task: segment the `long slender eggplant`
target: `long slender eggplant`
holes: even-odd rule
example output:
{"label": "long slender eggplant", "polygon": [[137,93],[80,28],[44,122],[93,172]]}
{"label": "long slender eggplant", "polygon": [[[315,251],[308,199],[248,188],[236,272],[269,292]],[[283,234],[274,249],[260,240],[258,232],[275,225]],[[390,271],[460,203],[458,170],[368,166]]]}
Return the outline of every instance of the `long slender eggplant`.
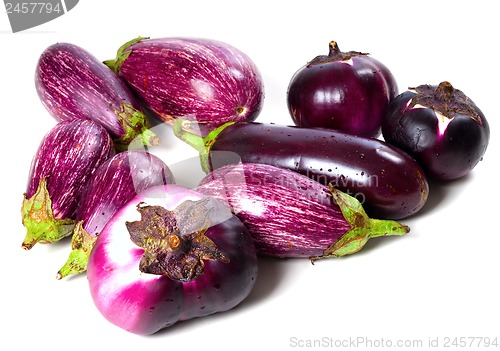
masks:
{"label": "long slender eggplant", "polygon": [[27,250],[31,249],[37,242],[45,243],[54,242],[71,234],[74,227],[74,218],[84,185],[98,167],[114,154],[113,142],[108,132],[101,126],[90,120],[61,121],[45,135],[32,161],[27,187],[22,205],[22,221],[27,231],[22,247]]}
{"label": "long slender eggplant", "polygon": [[98,237],[89,257],[87,274],[91,295],[96,306],[105,318],[117,326],[130,332],[143,335],[152,334],[180,321],[229,310],[241,303],[249,294],[255,283],[258,272],[258,262],[254,244],[245,226],[229,209],[216,200],[193,190],[175,185],[163,185],[149,188],[140,193],[118,211],[108,223]]}
{"label": "long slender eggplant", "polygon": [[255,64],[245,53],[226,43],[210,39],[169,37],[152,39],[140,37],[126,43],[118,50],[116,59],[104,62],[123,79],[141,99],[147,107],[165,122],[170,124],[177,118],[187,118],[197,121],[202,134],[229,121],[255,120],[263,107],[264,91],[262,78]]}
{"label": "long slender eggplant", "polygon": [[320,258],[345,256],[359,251],[370,238],[393,235],[403,235],[409,231],[409,227],[394,221],[373,219],[368,217],[359,201],[331,186],[327,187],[305,176],[293,171],[265,164],[242,163],[224,166],[212,172],[203,179],[195,190],[218,199],[229,206],[233,212],[247,227],[255,244],[258,254],[279,257],[308,257],[313,261]]}
{"label": "long slender eggplant", "polygon": [[174,133],[181,139],[195,147],[200,153],[202,165],[206,172],[234,163],[263,163],[293,170],[309,177],[324,185],[332,184],[338,189],[359,199],[368,214],[376,218],[393,219],[402,219],[415,213],[421,209],[427,200],[429,188],[424,172],[415,160],[399,149],[377,139],[366,138],[324,129],[289,126],[251,122],[228,123],[214,130],[205,137],[188,132],[184,125],[191,122],[179,119],[174,125]]}
{"label": "long slender eggplant", "polygon": [[124,205],[140,192],[153,186],[175,183],[174,176],[167,165],[159,158],[147,152],[139,151],[124,151],[109,159],[99,167],[88,181],[82,193],[75,219],[76,223],[71,242],[71,252],[66,263],[59,271],[56,277],[60,279],[71,274],[76,274],[86,271],[88,257],[98,235],[113,215]]}
{"label": "long slender eggplant", "polygon": [[105,127],[115,140],[116,145],[123,149],[136,138],[141,139],[145,145],[158,144],[159,139],[149,128],[149,122],[137,100],[125,83],[111,70],[104,64],[87,51],[80,47],[69,43],[57,43],[50,46],[41,54],[36,68],[35,81],[38,94],[43,104],[52,116],[58,121],[80,119],[90,119]]}

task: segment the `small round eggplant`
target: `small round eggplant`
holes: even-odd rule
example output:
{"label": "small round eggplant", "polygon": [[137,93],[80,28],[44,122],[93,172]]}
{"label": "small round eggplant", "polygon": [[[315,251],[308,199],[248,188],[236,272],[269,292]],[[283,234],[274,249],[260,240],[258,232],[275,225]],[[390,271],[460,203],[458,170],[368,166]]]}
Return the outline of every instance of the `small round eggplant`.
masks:
{"label": "small round eggplant", "polygon": [[368,217],[359,201],[331,186],[327,187],[307,177],[290,170],[264,164],[241,163],[225,166],[214,171],[202,179],[196,190],[213,197],[228,205],[248,229],[254,241],[258,254],[277,257],[308,257],[313,261],[320,258],[345,256],[359,251],[370,238],[385,236],[406,234],[410,229],[406,226],[391,220],[372,219]]}
{"label": "small round eggplant", "polygon": [[140,193],[117,212],[108,223],[98,237],[89,257],[87,275],[93,301],[104,317],[114,324],[130,332],[143,335],[152,334],[177,322],[228,310],[238,305],[247,297],[254,285],[258,271],[257,257],[254,245],[245,226],[228,208],[216,200],[193,190],[175,185],[164,185],[150,188]]}
{"label": "small round eggplant", "polygon": [[248,56],[236,48],[225,43],[209,39],[179,38],[163,38],[149,39],[140,37],[123,45],[118,51],[116,60],[111,60],[104,62],[121,76],[136,93],[149,109],[155,113],[161,120],[170,124],[175,119],[179,117],[197,121],[203,135],[208,131],[230,121],[254,121],[263,107],[264,91],[262,78],[256,66]]}
{"label": "small round eggplant", "polygon": [[74,218],[83,188],[97,168],[115,153],[112,140],[108,132],[101,126],[90,120],[61,121],[45,135],[32,161],[27,187],[22,205],[22,221],[27,231],[22,247],[27,250],[31,249],[37,242],[46,243],[57,241],[71,234],[74,227]]}
{"label": "small round eggplant", "polygon": [[331,41],[329,47],[329,54],[318,56],[302,67],[294,74],[289,84],[287,95],[288,109],[296,126],[329,128],[366,137],[375,137],[379,136],[383,116],[389,103],[398,94],[398,87],[395,79],[387,67],[366,53],[352,51],[342,52],[335,41]]}
{"label": "small round eggplant", "polygon": [[390,105],[382,126],[383,137],[388,142],[402,149],[415,158],[420,164],[429,177],[439,180],[450,180],[457,179],[466,175],[477,165],[485,153],[489,142],[490,132],[489,125],[482,111],[461,91],[455,88],[448,82],[444,81],[438,85],[423,85],[413,88],[399,95]]}
{"label": "small round eggplant", "polygon": [[149,130],[149,122],[137,100],[123,81],[112,71],[87,51],[80,47],[69,43],[57,43],[50,46],[41,54],[36,68],[35,81],[38,94],[44,106],[57,121],[80,119],[90,119],[104,126],[115,140],[117,147],[123,149],[136,138],[140,139],[145,145],[155,145],[159,143],[158,137]]}
{"label": "small round eggplant", "polygon": [[129,150],[117,154],[105,162],[96,170],[83,189],[75,219],[76,225],[71,240],[71,252],[66,263],[59,271],[56,278],[61,279],[71,274],[76,274],[86,271],[88,257],[98,235],[113,215],[124,205],[140,192],[153,186],[175,183],[174,176],[167,165],[159,158],[147,152]]}

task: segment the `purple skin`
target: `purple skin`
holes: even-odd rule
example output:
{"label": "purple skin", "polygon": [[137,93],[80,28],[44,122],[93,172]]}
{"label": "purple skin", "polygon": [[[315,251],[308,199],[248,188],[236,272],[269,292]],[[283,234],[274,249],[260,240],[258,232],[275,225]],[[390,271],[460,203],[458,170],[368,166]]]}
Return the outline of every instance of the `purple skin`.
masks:
{"label": "purple skin", "polygon": [[31,249],[37,242],[53,242],[71,234],[74,224],[74,216],[85,184],[101,164],[114,155],[113,144],[108,132],[101,126],[90,120],[61,121],[45,135],[33,159],[28,179],[27,187],[22,207],[22,213],[23,223],[27,231],[22,247],[27,250]]}
{"label": "purple skin", "polygon": [[52,116],[58,121],[81,119],[90,119],[105,127],[114,139],[117,145],[124,147],[137,138],[141,138],[143,143],[147,145],[158,145],[158,138],[148,129],[149,123],[138,102],[126,84],[112,71],[105,65],[84,49],[70,43],[57,43],[48,47],[41,55],[36,68],[35,81],[37,91],[42,103]]}
{"label": "purple skin", "polygon": [[139,151],[124,151],[109,159],[99,167],[88,181],[82,193],[75,219],[76,225],[71,242],[72,250],[66,263],[59,271],[56,277],[60,279],[71,274],[76,274],[86,271],[88,256],[97,236],[115,213],[123,206],[140,192],[153,186],[175,183],[174,176],[166,164],[159,158],[147,152]]}
{"label": "purple skin", "polygon": [[456,89],[448,82],[443,82],[437,86],[423,85],[409,90],[399,95],[390,105],[382,126],[383,137],[386,141],[404,150],[416,159],[430,178],[447,181],[460,178],[468,174],[478,163],[482,158],[488,146],[490,134],[489,124],[481,110],[460,90]]}
{"label": "purple skin", "polygon": [[337,257],[358,252],[371,237],[406,234],[409,228],[396,222],[388,220],[377,220],[368,218],[359,202],[346,194],[325,186],[293,171],[264,164],[243,163],[226,166],[216,170],[205,177],[200,183],[196,190],[213,197],[228,205],[249,230],[259,255],[287,258],[309,257],[313,260],[325,257]]}
{"label": "purple skin", "polygon": [[[167,185],[149,188],[138,195],[115,214],[98,237],[89,257],[87,273],[91,294],[95,304],[104,317],[112,323],[132,333],[144,335],[152,334],[177,322],[233,309],[247,297],[254,285],[258,270],[255,247],[244,225],[222,204],[196,191],[175,185]],[[187,254],[188,260],[181,260],[186,249],[199,247],[200,257]],[[175,225],[182,230],[165,230],[171,223],[173,215]],[[156,249],[156,256],[148,255],[147,243],[151,243],[150,248]],[[192,233],[198,237],[200,246],[194,241]],[[154,208],[155,212],[150,217],[146,212]],[[194,210],[193,204],[206,202]],[[191,269],[194,261],[196,270]],[[151,230],[155,226],[161,230]],[[182,206],[186,211],[179,211]],[[186,207],[189,201],[194,201]]]}
{"label": "purple skin", "polygon": [[340,190],[349,194],[361,201],[367,213],[375,218],[400,219],[413,215],[423,207],[428,197],[428,185],[425,174],[417,162],[411,157],[397,148],[377,139],[359,137],[326,129],[297,127],[251,122],[243,122],[222,126],[206,137],[202,138],[183,129],[184,121],[180,120],[174,125],[174,134],[200,151],[203,167],[206,172],[234,163],[262,163],[292,170],[308,177],[326,186],[331,183]]}
{"label": "purple skin", "polygon": [[289,84],[287,95],[288,108],[295,125],[305,127],[317,127],[333,129],[365,137],[379,137],[383,116],[389,103],[398,94],[398,89],[396,81],[389,69],[383,64],[367,54],[358,52],[341,52],[336,42],[331,41],[329,55],[318,56],[297,71],[292,78]]}
{"label": "purple skin", "polygon": [[262,78],[256,66],[248,56],[234,47],[222,42],[206,39],[176,38],[160,38],[156,39],[138,38],[127,43],[118,50],[117,58],[106,62],[113,70],[119,74],[136,93],[149,109],[165,122],[171,124],[173,120],[180,117],[198,122],[199,131],[203,136],[209,131],[229,121],[255,121],[263,106],[264,90]]}

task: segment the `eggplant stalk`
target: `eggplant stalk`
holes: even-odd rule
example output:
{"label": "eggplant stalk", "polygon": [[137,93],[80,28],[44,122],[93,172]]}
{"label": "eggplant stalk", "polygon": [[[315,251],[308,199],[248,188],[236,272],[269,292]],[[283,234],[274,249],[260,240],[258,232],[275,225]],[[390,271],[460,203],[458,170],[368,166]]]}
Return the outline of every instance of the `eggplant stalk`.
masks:
{"label": "eggplant stalk", "polygon": [[88,258],[98,236],[91,236],[83,227],[83,221],[79,221],[76,225],[71,240],[71,251],[66,263],[64,265],[57,273],[56,278],[59,280],[69,275],[78,274],[86,271],[87,267]]}
{"label": "eggplant stalk", "polygon": [[178,118],[173,122],[173,131],[175,136],[189,145],[199,152],[200,160],[202,169],[207,175],[211,169],[209,159],[209,155],[212,144],[216,141],[218,135],[228,127],[236,123],[235,121],[228,122],[214,129],[204,137],[200,135],[190,132],[192,122],[186,119]]}
{"label": "eggplant stalk", "polygon": [[358,252],[367,242],[371,238],[386,236],[399,236],[407,233],[411,230],[408,226],[392,220],[383,220],[370,218],[365,212],[361,203],[355,198],[337,189],[329,184],[329,188],[346,221],[351,225],[351,229],[344,234],[341,238],[325,250],[321,256],[313,256],[309,258],[313,264],[318,259],[330,257],[340,257],[352,254]]}
{"label": "eggplant stalk", "polygon": [[48,192],[46,177],[40,179],[39,185],[35,193],[29,199],[25,197],[22,204],[22,224],[26,227],[27,231],[26,235],[22,244],[22,248],[29,251],[37,242],[42,243],[52,243],[70,235],[74,228],[74,220],[70,219],[58,219],[54,217],[49,191]]}

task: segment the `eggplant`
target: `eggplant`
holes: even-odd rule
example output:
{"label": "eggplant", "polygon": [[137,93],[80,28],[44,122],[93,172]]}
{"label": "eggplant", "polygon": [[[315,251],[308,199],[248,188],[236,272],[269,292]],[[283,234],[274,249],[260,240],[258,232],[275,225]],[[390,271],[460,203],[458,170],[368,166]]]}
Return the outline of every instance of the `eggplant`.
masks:
{"label": "eggplant", "polygon": [[87,181],[100,165],[115,154],[112,140],[108,132],[101,126],[90,120],[59,121],[43,138],[33,158],[28,178],[27,187],[21,207],[22,222],[27,231],[22,246],[25,250],[31,249],[37,242],[44,243],[49,243],[57,241],[71,234],[74,227],[74,218],[83,189]]}
{"label": "eggplant", "polygon": [[278,125],[265,123],[249,122],[229,123],[216,129],[204,138],[188,131],[189,127],[183,126],[190,121],[178,120],[174,125],[174,133],[181,139],[190,144],[199,151],[203,168],[207,173],[222,166],[241,162],[246,163],[264,163],[295,171],[325,185],[333,184],[334,187],[355,197],[362,203],[367,213],[372,217],[386,219],[401,219],[417,213],[424,205],[428,197],[429,186],[425,174],[417,162],[407,154],[395,147],[377,139],[367,138],[325,129]]}
{"label": "eggplant", "polygon": [[175,178],[168,166],[159,158],[147,152],[129,150],[117,154],[102,164],[87,182],[82,192],[78,209],[75,218],[76,225],[71,240],[71,251],[65,265],[58,271],[56,278],[61,279],[69,275],[82,273],[86,270],[88,257],[97,237],[111,217],[123,206],[141,191],[153,186],[175,183]]}
{"label": "eggplant", "polygon": [[146,145],[155,145],[159,144],[159,138],[149,129],[150,124],[137,99],[123,81],[110,69],[85,49],[70,43],[56,43],[45,49],[39,58],[36,69],[35,80],[36,89],[42,103],[52,116],[58,121],[81,119],[90,119],[102,125],[111,135],[115,139],[115,143],[120,150],[126,149],[129,144],[135,139],[140,140]]}
{"label": "eggplant", "polygon": [[118,50],[116,59],[104,62],[111,68],[125,81],[150,110],[163,121],[170,124],[179,117],[197,121],[202,134],[229,121],[254,121],[263,107],[264,93],[263,81],[259,71],[254,63],[245,53],[226,43],[209,39],[172,37],[151,39],[140,37],[126,43]]}
{"label": "eggplant", "polygon": [[229,207],[232,211],[247,227],[254,242],[258,254],[262,255],[285,258],[309,257],[313,262],[319,258],[340,257],[358,252],[370,238],[394,235],[402,235],[409,232],[409,227],[394,221],[373,219],[368,217],[359,201],[331,186],[327,187],[305,176],[293,171],[265,164],[242,163],[224,166],[212,172],[202,179],[199,185],[195,190],[218,199]]}
{"label": "eggplant", "polygon": [[149,188],[137,195],[117,212],[100,233],[89,257],[87,274],[91,295],[96,306],[102,315],[114,325],[135,334],[148,335],[181,321],[229,310],[240,304],[249,294],[255,283],[258,272],[258,263],[255,247],[245,226],[228,208],[216,200],[193,190],[176,185],[163,185]]}
{"label": "eggplant", "polygon": [[437,85],[422,85],[412,88],[401,94],[390,104],[382,125],[383,136],[386,141],[400,148],[412,156],[419,162],[429,178],[445,181],[461,178],[472,171],[484,155],[488,146],[490,135],[490,130],[488,122],[484,114],[472,100],[460,90],[456,89],[449,82],[445,81]]}
{"label": "eggplant", "polygon": [[344,52],[340,50],[336,41],[330,41],[328,55],[321,55],[314,58],[296,72],[290,80],[287,93],[287,106],[293,121],[297,126],[308,127],[322,127],[367,137],[378,137],[381,132],[382,119],[390,102],[395,98],[398,93],[397,83],[393,75],[386,66],[369,54],[355,51]]}

